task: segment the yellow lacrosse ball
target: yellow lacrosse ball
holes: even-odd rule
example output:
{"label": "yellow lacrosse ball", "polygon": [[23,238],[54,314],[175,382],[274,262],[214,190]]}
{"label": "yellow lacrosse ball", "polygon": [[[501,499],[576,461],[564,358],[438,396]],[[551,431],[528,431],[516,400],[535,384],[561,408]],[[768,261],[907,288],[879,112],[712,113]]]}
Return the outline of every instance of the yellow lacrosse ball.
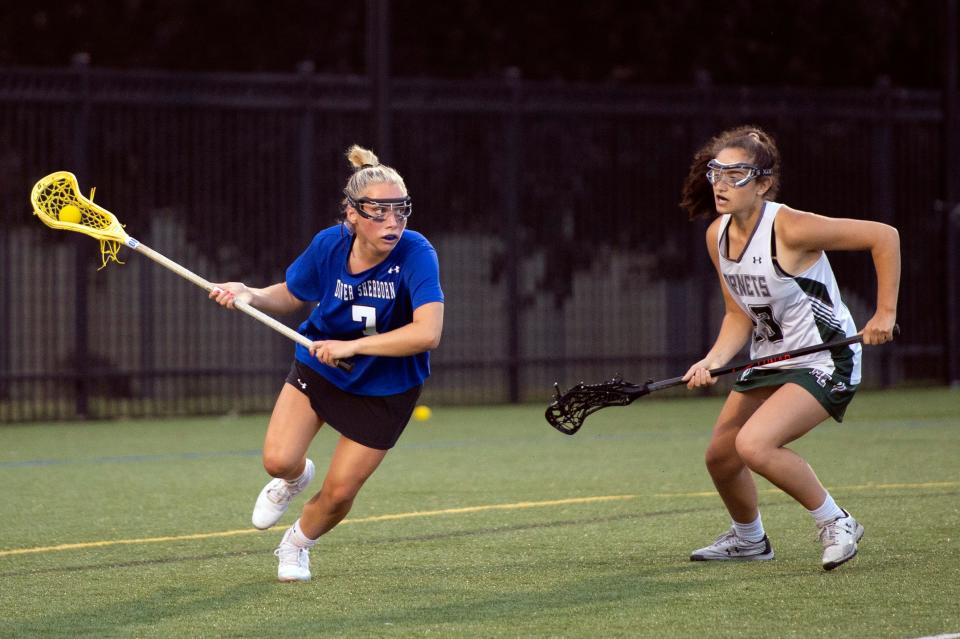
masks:
{"label": "yellow lacrosse ball", "polygon": [[81,221],[81,210],[76,206],[72,204],[67,204],[60,209],[58,217],[61,222],[78,223]]}
{"label": "yellow lacrosse ball", "polygon": [[419,405],[414,408],[413,415],[414,420],[419,421],[425,421],[429,419],[432,415],[432,410],[428,406],[424,405]]}

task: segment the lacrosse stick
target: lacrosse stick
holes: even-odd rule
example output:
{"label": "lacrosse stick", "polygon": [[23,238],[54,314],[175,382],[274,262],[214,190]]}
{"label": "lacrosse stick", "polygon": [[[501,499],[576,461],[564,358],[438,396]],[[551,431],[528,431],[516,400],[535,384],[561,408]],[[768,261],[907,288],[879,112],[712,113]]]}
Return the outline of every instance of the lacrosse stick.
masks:
{"label": "lacrosse stick", "polygon": [[[610,406],[625,406],[650,393],[686,383],[681,376],[657,381],[651,380],[641,385],[625,381],[619,375],[612,379],[598,384],[586,384],[581,382],[562,394],[558,384],[554,383],[555,397],[546,410],[545,417],[549,424],[564,434],[572,435],[579,430],[588,416],[601,409]],[[820,351],[862,343],[863,337],[859,334],[843,339],[802,348],[724,367],[710,370],[710,374],[715,377],[791,359]],[[894,337],[900,334],[899,325],[895,325],[893,331]]]}
{"label": "lacrosse stick", "polygon": [[[93,202],[94,189],[88,199],[80,193],[76,177],[68,171],[59,171],[44,177],[35,184],[31,193],[33,211],[43,223],[54,229],[74,231],[96,238],[100,241],[102,268],[111,260],[121,264],[117,254],[122,244],[144,255],[209,292],[216,287],[212,283],[129,236],[113,214]],[[236,301],[234,307],[292,340],[308,348],[313,344],[310,339],[243,301]],[[354,365],[347,361],[339,361],[337,367],[349,373]]]}

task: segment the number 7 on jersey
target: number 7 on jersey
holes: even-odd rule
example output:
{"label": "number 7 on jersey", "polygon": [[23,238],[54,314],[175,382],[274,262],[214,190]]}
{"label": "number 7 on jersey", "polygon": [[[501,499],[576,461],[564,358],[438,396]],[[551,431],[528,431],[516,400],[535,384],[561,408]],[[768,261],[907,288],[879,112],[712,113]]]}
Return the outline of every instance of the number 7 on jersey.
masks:
{"label": "number 7 on jersey", "polygon": [[364,324],[363,332],[364,336],[377,334],[376,325],[376,307],[361,305],[352,305],[352,316],[353,320]]}

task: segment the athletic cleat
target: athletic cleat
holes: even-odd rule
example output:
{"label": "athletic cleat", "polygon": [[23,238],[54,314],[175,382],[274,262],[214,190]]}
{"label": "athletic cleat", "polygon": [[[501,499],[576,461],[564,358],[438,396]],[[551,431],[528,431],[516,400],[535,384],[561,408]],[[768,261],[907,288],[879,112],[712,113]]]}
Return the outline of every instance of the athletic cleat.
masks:
{"label": "athletic cleat", "polygon": [[864,535],[864,527],[860,524],[848,513],[844,510],[845,516],[839,518],[825,524],[819,528],[818,537],[824,549],[822,559],[823,568],[829,571],[852,559],[858,552],[858,543]]}
{"label": "athletic cleat", "polygon": [[278,581],[283,582],[291,582],[296,581],[305,582],[311,580],[311,574],[309,564],[309,549],[296,546],[288,540],[293,530],[292,525],[286,532],[280,544],[273,554],[279,559],[278,572]]}
{"label": "athletic cleat", "polygon": [[690,556],[690,561],[746,561],[769,560],[774,559],[774,554],[769,540],[766,534],[760,541],[749,541],[739,537],[731,526],[731,529],[718,537],[711,545],[694,551]]}
{"label": "athletic cleat", "polygon": [[287,509],[292,498],[304,490],[313,478],[315,471],[314,463],[307,458],[304,472],[300,479],[294,485],[281,478],[276,478],[267,483],[260,493],[256,501],[252,516],[252,522],[255,528],[263,530],[271,527],[278,522]]}

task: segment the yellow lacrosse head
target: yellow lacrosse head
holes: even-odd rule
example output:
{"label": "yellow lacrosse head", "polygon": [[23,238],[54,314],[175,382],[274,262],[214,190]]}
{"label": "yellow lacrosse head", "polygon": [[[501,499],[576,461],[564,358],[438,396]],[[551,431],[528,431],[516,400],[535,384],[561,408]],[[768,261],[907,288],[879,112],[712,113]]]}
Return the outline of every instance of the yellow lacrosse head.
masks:
{"label": "yellow lacrosse head", "polygon": [[93,190],[89,199],[82,195],[76,178],[72,173],[65,171],[58,171],[43,178],[35,184],[31,193],[31,201],[34,213],[45,224],[51,228],[79,232],[99,239],[103,266],[110,260],[121,263],[117,256],[120,244],[131,242],[130,238],[114,215],[105,209],[93,203]]}

